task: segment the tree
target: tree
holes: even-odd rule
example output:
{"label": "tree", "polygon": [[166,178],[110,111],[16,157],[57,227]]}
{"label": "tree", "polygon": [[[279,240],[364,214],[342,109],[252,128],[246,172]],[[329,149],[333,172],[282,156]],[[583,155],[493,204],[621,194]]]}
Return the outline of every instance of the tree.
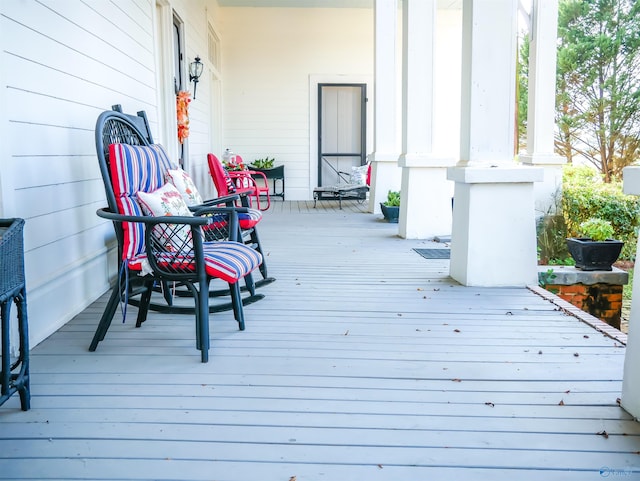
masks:
{"label": "tree", "polygon": [[529,65],[530,42],[529,35],[527,34],[520,38],[520,44],[517,65],[517,124],[518,150],[521,150],[526,144],[527,130],[528,102],[528,87]]}
{"label": "tree", "polygon": [[560,0],[558,21],[557,104],[556,110],[558,130],[556,140],[556,148],[560,154],[566,156],[570,163],[575,156],[582,156],[598,168],[607,182],[620,177],[624,167],[632,163],[640,157],[640,0]]}

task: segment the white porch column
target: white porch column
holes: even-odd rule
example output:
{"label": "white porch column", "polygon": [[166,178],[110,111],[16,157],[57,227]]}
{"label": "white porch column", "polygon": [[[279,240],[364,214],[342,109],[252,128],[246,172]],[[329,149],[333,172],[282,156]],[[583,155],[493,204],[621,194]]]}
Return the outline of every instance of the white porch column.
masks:
{"label": "white porch column", "polygon": [[542,180],[542,169],[519,166],[514,163],[515,70],[517,41],[516,34],[517,0],[463,0],[463,60],[462,83],[461,158],[458,166],[448,169],[448,178],[455,181],[450,273],[453,278],[465,285],[484,286],[520,286],[537,283],[536,244],[534,209],[533,182]]}
{"label": "white porch column", "polygon": [[432,154],[433,128],[434,50],[436,23],[436,0],[403,0],[403,84],[402,113],[403,117],[402,154],[398,162],[402,168],[401,203],[399,222],[399,235],[404,238],[423,239],[450,233],[452,218],[450,187],[446,177],[446,167],[454,165],[453,159],[440,158]]}
{"label": "white porch column", "polygon": [[380,213],[379,203],[386,200],[388,190],[400,190],[400,170],[397,163],[399,155],[398,149],[396,115],[397,105],[396,70],[397,24],[397,0],[375,0],[375,56],[374,69],[375,73],[374,88],[374,152],[370,157],[372,164],[371,185],[369,211],[375,213]]}
{"label": "white porch column", "polygon": [[523,164],[542,167],[544,171],[544,181],[536,184],[534,188],[536,216],[556,213],[556,197],[562,188],[562,165],[566,163],[566,159],[554,153],[555,100],[556,88],[556,63],[558,0],[533,0],[529,62],[529,75],[527,145],[527,152],[519,156]]}
{"label": "white porch column", "polygon": [[[637,419],[640,419],[640,282],[634,282],[632,288],[632,301],[624,366],[623,382],[621,400],[621,404],[624,409]],[[623,169],[623,186],[625,194],[640,195],[640,167],[627,167]],[[640,250],[640,237],[636,249],[636,260]]]}

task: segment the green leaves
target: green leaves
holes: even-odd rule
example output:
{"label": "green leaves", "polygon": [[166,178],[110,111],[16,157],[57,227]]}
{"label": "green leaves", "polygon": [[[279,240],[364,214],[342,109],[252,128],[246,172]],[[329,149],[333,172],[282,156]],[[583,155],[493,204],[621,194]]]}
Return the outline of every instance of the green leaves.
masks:
{"label": "green leaves", "polygon": [[556,104],[558,130],[557,145],[560,152],[570,160],[577,156],[585,158],[601,171],[606,182],[620,178],[623,167],[632,164],[640,155],[640,39],[640,2],[633,0],[561,0],[559,6],[558,29],[557,91]]}
{"label": "green leaves", "polygon": [[266,158],[257,159],[252,162],[251,166],[258,169],[268,169],[273,168],[275,160],[275,158],[274,158],[264,157]]}
{"label": "green leaves", "polygon": [[387,200],[383,203],[387,206],[394,207],[399,207],[400,205],[400,192],[398,191],[388,191],[388,193]]}
{"label": "green leaves", "polygon": [[565,166],[564,171],[562,202],[562,208],[567,229],[567,237],[573,237],[581,235],[580,224],[594,217],[609,221],[612,225],[617,239],[626,242],[621,257],[625,259],[629,259],[634,257],[640,214],[640,200],[635,196],[623,194],[621,184],[617,182],[603,183],[598,174],[594,169],[585,166],[581,167]]}

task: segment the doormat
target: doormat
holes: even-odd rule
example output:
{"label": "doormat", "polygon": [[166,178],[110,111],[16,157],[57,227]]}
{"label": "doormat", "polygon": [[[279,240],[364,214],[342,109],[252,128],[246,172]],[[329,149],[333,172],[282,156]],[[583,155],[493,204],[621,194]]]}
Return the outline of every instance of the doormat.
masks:
{"label": "doormat", "polygon": [[450,249],[446,248],[438,248],[434,249],[412,249],[426,259],[450,259]]}

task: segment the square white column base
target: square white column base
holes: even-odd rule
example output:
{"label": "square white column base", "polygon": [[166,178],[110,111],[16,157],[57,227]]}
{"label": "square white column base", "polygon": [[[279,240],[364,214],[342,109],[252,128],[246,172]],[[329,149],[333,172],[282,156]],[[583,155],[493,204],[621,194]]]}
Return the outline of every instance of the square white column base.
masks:
{"label": "square white column base", "polygon": [[450,271],[451,276],[463,285],[492,287],[503,286],[524,286],[537,283],[537,262],[534,205],[534,182],[542,181],[543,171],[539,168],[514,166],[456,167],[448,169],[448,178],[455,181]]}
{"label": "square white column base", "polygon": [[452,227],[452,211],[453,183],[447,180],[447,172],[446,167],[423,166],[417,167],[402,167],[401,204],[399,222],[399,235],[404,238],[411,239],[431,239],[437,236],[450,235]]}

